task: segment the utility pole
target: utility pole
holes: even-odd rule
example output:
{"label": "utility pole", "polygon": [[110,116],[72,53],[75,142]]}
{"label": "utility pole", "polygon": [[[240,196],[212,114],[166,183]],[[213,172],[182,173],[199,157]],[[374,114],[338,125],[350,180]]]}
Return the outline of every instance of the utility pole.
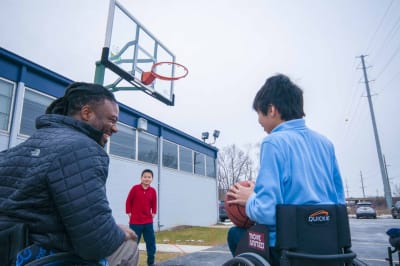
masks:
{"label": "utility pole", "polygon": [[390,189],[390,185],[388,181],[388,178],[385,171],[385,167],[383,158],[381,148],[378,132],[375,119],[374,111],[372,103],[369,85],[369,81],[367,77],[366,67],[365,66],[364,55],[359,56],[361,59],[364,77],[366,88],[368,101],[370,109],[371,117],[374,133],[379,162],[384,189],[384,193],[386,201],[387,208],[390,208],[392,205],[392,198]]}
{"label": "utility pole", "polygon": [[361,185],[362,187],[363,197],[364,201],[366,197],[365,194],[364,186],[362,172],[360,171]]}
{"label": "utility pole", "polygon": [[388,164],[387,165],[385,155],[383,155],[383,159],[385,171],[386,176],[387,180],[387,181],[390,185],[390,180],[387,168]]}

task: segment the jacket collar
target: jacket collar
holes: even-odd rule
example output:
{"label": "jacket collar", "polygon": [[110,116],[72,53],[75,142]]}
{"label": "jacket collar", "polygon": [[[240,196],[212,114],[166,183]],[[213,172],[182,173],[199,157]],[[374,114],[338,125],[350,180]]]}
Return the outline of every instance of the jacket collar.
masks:
{"label": "jacket collar", "polygon": [[284,131],[293,129],[300,130],[306,128],[304,119],[294,119],[292,120],[286,121],[280,124],[273,129],[271,133],[280,131]]}
{"label": "jacket collar", "polygon": [[102,137],[103,132],[98,130],[94,128],[88,124],[81,121],[68,116],[66,116],[55,114],[48,114],[40,116],[36,119],[36,128],[38,129],[48,127],[69,127],[81,132],[85,134],[94,140],[99,144]]}

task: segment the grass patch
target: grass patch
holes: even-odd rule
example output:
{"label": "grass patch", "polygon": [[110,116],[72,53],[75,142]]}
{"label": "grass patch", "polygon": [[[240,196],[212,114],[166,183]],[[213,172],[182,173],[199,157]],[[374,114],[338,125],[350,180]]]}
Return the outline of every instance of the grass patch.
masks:
{"label": "grass patch", "polygon": [[[171,229],[158,232],[156,232],[156,244],[167,244],[190,245],[213,246],[226,244],[226,239],[229,228],[223,227],[209,227],[187,226],[179,226]],[[155,259],[157,263],[183,255],[182,253],[176,253],[158,252],[157,250]],[[146,262],[147,258],[146,251],[140,251],[139,262],[139,266],[145,266],[148,264]],[[141,242],[143,242],[143,236]]]}
{"label": "grass patch", "polygon": [[162,244],[170,244],[193,245],[201,245],[212,246],[225,244],[228,230],[228,228],[223,227],[219,228],[213,227],[184,226],[183,226],[179,226],[168,230],[161,231],[156,233],[156,242]]}

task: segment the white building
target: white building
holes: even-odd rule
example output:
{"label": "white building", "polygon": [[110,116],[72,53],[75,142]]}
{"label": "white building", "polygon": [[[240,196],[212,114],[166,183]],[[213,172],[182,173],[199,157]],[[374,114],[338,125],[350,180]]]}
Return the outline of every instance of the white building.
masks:
{"label": "white building", "polygon": [[[128,218],[125,212],[125,200],[131,187],[139,182],[142,170],[148,168],[154,171],[154,178],[153,185],[158,193],[158,214],[155,221],[155,230],[167,229],[179,225],[190,225],[207,226],[218,222],[218,208],[216,168],[217,149],[195,138],[125,105],[120,103],[119,132],[113,135],[106,148],[110,156],[110,169],[107,184],[107,193],[114,216],[118,223],[128,224]],[[25,140],[35,129],[35,118],[43,113],[52,100],[63,95],[66,86],[73,81],[17,55],[0,47],[0,150],[7,149]]]}

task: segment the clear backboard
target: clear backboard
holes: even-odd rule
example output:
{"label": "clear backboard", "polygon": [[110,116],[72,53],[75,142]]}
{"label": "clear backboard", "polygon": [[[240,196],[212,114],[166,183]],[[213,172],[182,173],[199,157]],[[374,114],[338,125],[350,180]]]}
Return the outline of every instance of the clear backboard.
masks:
{"label": "clear backboard", "polygon": [[[173,88],[174,84],[174,80],[167,80],[155,79],[151,84],[145,85],[141,80],[142,73],[150,71],[154,64],[160,62],[175,62],[175,57],[170,50],[158,40],[135,18],[116,0],[110,0],[105,41],[101,57],[101,61],[96,63],[95,82],[103,85],[109,88],[113,91],[126,90],[140,90],[168,105],[174,105],[174,93]],[[169,75],[173,78],[175,71],[175,65],[170,63]]]}

